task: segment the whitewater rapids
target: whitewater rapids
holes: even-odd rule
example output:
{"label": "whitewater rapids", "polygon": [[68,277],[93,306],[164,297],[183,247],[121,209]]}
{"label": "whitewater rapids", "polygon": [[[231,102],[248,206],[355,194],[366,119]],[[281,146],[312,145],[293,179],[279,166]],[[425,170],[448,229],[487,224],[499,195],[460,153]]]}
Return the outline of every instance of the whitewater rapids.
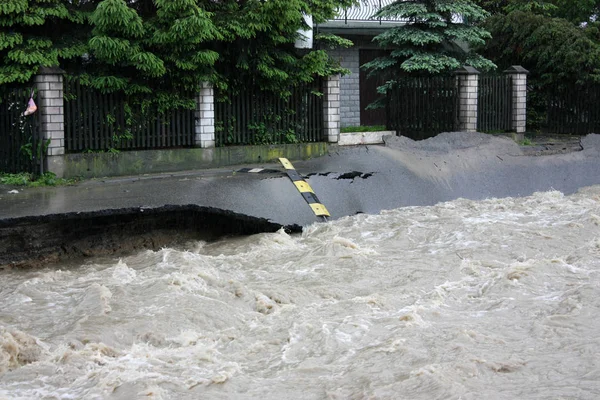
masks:
{"label": "whitewater rapids", "polygon": [[118,259],[102,258],[53,266],[40,270],[4,270],[0,282],[0,398],[5,399],[528,399],[600,399],[600,186],[591,186],[567,196],[557,191],[539,192],[527,197],[492,198],[478,201],[459,199],[431,206],[398,208],[373,215],[361,214],[305,227],[302,234],[289,235],[282,231],[210,242],[191,242],[158,251],[147,251]]}

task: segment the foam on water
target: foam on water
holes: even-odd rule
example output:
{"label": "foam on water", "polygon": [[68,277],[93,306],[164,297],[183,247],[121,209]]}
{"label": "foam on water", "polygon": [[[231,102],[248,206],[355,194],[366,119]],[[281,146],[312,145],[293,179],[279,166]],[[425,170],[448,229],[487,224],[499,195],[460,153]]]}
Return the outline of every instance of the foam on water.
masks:
{"label": "foam on water", "polygon": [[82,265],[64,265],[37,271],[5,271],[0,286],[0,399],[191,399],[204,398],[271,399],[292,398],[315,399],[433,399],[598,398],[600,394],[600,369],[598,365],[600,318],[600,187],[589,187],[570,197],[554,190],[526,197],[473,201],[462,199],[429,207],[413,207],[385,211],[378,215],[363,214],[305,228],[302,234],[291,236],[282,231],[214,242],[194,242],[182,247],[143,252],[120,259],[94,259]]}

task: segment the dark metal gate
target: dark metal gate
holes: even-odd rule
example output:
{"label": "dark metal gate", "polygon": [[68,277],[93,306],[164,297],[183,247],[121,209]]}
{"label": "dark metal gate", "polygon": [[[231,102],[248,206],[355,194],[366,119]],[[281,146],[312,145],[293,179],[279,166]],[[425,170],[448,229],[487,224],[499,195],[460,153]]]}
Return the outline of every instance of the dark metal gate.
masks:
{"label": "dark metal gate", "polygon": [[434,136],[442,132],[454,131],[458,124],[457,118],[458,100],[458,94],[455,77],[420,77],[416,78],[407,78],[399,80],[394,88],[388,92],[387,115],[387,128],[396,131],[398,135],[406,136],[414,140],[419,140]]}
{"label": "dark metal gate", "polygon": [[23,116],[23,112],[26,110],[28,101],[32,93],[30,88],[11,88],[1,87],[0,92],[0,172],[13,173],[27,172],[35,174],[42,173],[45,154],[47,146],[41,137],[39,110],[31,115]]}
{"label": "dark metal gate", "polygon": [[478,131],[483,132],[504,131],[508,131],[512,129],[512,112],[513,108],[512,95],[512,75],[503,75],[501,76],[480,76],[479,80],[478,99]]}
{"label": "dark metal gate", "polygon": [[[360,116],[360,126],[372,126],[385,125],[387,117],[386,112],[386,108],[367,109],[368,106],[380,99],[383,95],[377,92],[377,88],[385,83],[385,78],[382,74],[375,76],[369,76],[369,72],[362,68],[359,70],[359,80],[358,84],[359,88]],[[368,50],[359,50],[359,65],[361,66],[368,62],[373,61],[374,59],[388,55],[390,51],[382,50]]]}

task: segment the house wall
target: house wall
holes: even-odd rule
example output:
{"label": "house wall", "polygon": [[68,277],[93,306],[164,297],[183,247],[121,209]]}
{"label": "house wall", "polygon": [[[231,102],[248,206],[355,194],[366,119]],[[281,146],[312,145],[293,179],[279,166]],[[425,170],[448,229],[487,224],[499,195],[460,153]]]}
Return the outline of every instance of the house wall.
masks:
{"label": "house wall", "polygon": [[348,75],[342,76],[340,82],[340,103],[341,127],[356,126],[360,126],[360,80],[359,49],[377,49],[378,47],[372,40],[372,36],[340,35],[353,41],[354,46],[347,48],[333,49],[327,51],[330,56],[340,62],[341,67],[346,68],[352,72]]}

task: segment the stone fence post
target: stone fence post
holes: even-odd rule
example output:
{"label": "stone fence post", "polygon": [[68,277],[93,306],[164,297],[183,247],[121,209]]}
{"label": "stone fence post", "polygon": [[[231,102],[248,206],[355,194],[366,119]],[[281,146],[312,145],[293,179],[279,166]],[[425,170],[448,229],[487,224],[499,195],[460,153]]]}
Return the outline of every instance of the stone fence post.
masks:
{"label": "stone fence post", "polygon": [[55,173],[59,177],[63,177],[64,173],[64,159],[65,149],[64,118],[63,77],[64,71],[56,67],[40,67],[37,74],[34,78],[34,84],[37,91],[37,98],[36,102],[40,113],[41,132],[41,136],[45,141],[50,140],[47,150],[46,163],[45,170]]}
{"label": "stone fence post", "polygon": [[212,84],[208,82],[203,82],[196,97],[196,116],[195,139],[195,146],[205,148],[215,147],[216,143],[215,134],[215,117],[214,94],[214,90]]}
{"label": "stone fence post", "polygon": [[512,66],[503,72],[506,74],[512,76],[512,128],[517,134],[521,134],[525,133],[526,127],[526,115],[527,75],[530,72],[521,66]]}
{"label": "stone fence post", "polygon": [[324,83],[324,99],[323,103],[324,113],[324,126],[325,136],[330,143],[336,143],[339,141],[340,129],[340,74],[327,77]]}
{"label": "stone fence post", "polygon": [[479,76],[480,72],[474,68],[469,66],[465,66],[455,71],[455,74],[457,78],[459,102],[458,109],[458,128],[460,131],[471,132],[477,132],[478,110],[478,94]]}

